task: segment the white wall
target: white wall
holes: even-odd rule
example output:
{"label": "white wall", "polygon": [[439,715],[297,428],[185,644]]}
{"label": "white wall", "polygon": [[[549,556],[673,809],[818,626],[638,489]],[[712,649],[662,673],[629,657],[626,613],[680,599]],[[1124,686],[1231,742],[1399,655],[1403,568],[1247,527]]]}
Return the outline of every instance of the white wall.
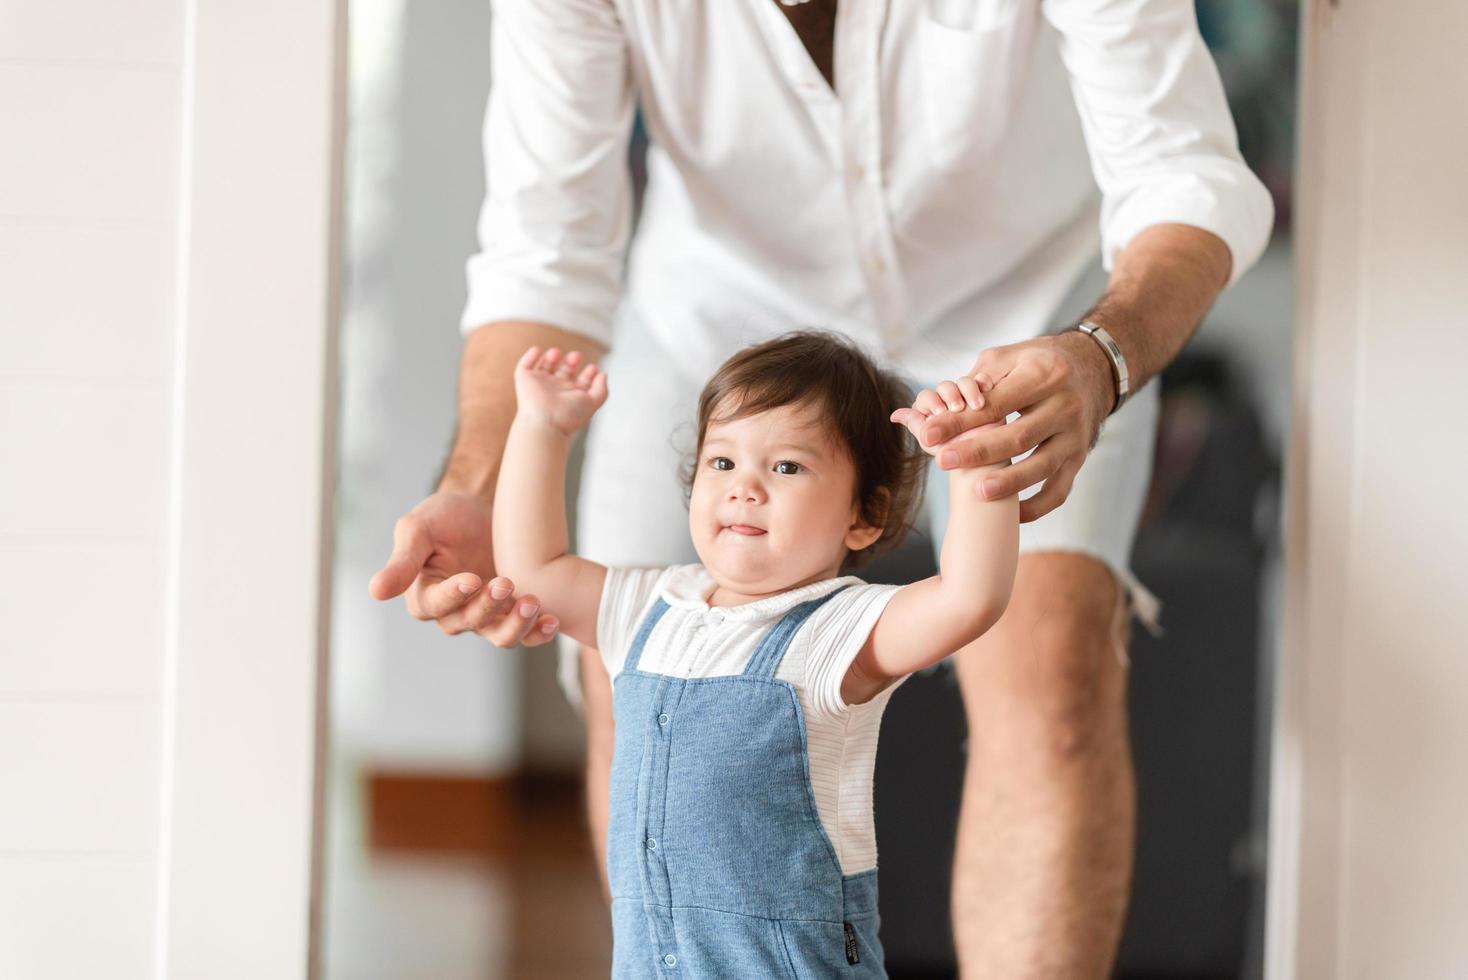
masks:
{"label": "white wall", "polygon": [[1417,0],[1384,4],[1314,0],[1306,6],[1303,68],[1299,310],[1294,437],[1288,470],[1286,638],[1275,739],[1268,972],[1273,978],[1468,977],[1468,850],[1462,841],[1468,822],[1468,628],[1463,582],[1468,581],[1464,379],[1468,356],[1468,200],[1463,159],[1468,158],[1468,64],[1462,57],[1468,6]]}
{"label": "white wall", "polygon": [[54,0],[0,5],[0,555],[0,978],[289,977],[308,973],[319,831],[319,725],[332,454],[340,125],[340,18],[335,0]]}
{"label": "white wall", "polygon": [[0,3],[0,409],[0,977],[133,977],[149,974],[157,915],[165,586],[174,345],[184,3],[180,0]]}

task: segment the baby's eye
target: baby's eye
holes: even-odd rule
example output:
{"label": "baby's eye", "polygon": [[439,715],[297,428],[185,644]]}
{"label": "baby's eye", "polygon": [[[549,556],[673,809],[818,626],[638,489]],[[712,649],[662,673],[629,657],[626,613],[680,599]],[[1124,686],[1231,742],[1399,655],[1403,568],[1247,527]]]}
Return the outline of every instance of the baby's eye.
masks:
{"label": "baby's eye", "polygon": [[733,461],[726,457],[718,456],[709,458],[709,463],[710,467],[716,470],[732,470],[734,467]]}
{"label": "baby's eye", "polygon": [[775,472],[785,475],[795,475],[804,468],[800,464],[793,461],[786,460],[777,462],[774,468]]}

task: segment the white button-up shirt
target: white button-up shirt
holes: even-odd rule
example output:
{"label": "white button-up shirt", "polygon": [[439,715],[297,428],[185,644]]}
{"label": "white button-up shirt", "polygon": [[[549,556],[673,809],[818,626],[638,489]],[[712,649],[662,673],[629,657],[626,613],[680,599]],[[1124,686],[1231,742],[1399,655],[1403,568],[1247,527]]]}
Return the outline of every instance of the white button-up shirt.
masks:
{"label": "white button-up shirt", "polygon": [[[480,252],[469,260],[464,331],[498,320],[540,320],[611,343],[613,315],[621,299],[700,381],[737,348],[801,326],[843,331],[919,379],[950,377],[968,368],[981,349],[1042,334],[1099,246],[1106,269],[1134,235],[1154,223],[1184,223],[1216,233],[1231,249],[1234,280],[1259,257],[1273,224],[1271,197],[1242,161],[1218,73],[1198,33],[1192,0],[839,0],[835,28],[833,93],[775,0],[497,0],[492,30],[490,95],[484,132],[487,190],[479,222]],[[627,150],[634,102],[640,103],[650,138],[647,190],[633,247]]]}

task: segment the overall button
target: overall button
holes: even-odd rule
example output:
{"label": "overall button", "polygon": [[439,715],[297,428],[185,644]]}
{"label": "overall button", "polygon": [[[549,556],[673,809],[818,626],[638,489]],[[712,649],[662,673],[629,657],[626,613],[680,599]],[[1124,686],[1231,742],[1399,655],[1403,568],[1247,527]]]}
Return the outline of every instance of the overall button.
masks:
{"label": "overall button", "polygon": [[677,964],[677,957],[670,953],[663,957],[664,964],[669,967],[675,967]]}
{"label": "overall button", "polygon": [[646,844],[647,848],[654,851],[657,850],[658,844],[657,840],[654,838],[648,838]]}
{"label": "overall button", "polygon": [[661,726],[667,726],[670,721],[670,716],[665,713],[660,713],[657,718],[658,722]]}

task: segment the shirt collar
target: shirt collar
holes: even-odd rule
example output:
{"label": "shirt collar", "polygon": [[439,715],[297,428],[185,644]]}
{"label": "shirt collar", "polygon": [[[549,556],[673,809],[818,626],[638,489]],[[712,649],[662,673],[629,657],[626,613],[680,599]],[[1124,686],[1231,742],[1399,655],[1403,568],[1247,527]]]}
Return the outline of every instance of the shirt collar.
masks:
{"label": "shirt collar", "polygon": [[694,612],[719,613],[721,620],[733,622],[756,622],[778,618],[801,602],[824,595],[843,585],[860,582],[856,576],[844,576],[815,582],[752,602],[736,606],[710,607],[707,600],[717,586],[717,582],[709,571],[701,563],[675,567],[664,582],[660,595],[670,606]]}

